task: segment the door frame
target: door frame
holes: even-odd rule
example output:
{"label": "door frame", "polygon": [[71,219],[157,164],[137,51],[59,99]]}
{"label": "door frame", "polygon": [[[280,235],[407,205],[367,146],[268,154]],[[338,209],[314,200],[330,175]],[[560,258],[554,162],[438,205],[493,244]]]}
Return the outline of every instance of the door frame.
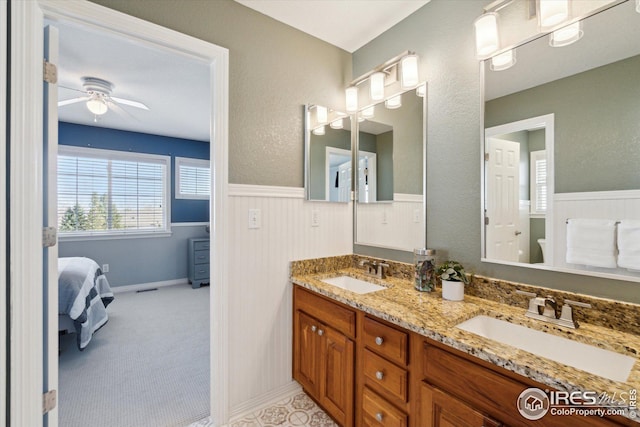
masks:
{"label": "door frame", "polygon": [[[228,50],[204,41],[86,1],[39,0],[24,2],[11,2],[11,34],[10,131],[8,144],[10,149],[10,195],[20,195],[10,198],[9,233],[19,238],[10,239],[9,255],[11,260],[9,283],[12,310],[10,321],[10,369],[9,392],[10,427],[42,426],[43,343],[42,276],[42,254],[43,168],[43,95],[42,91],[43,19],[72,21],[151,44],[157,47],[207,61],[210,65],[211,134],[210,157],[213,169],[210,204],[212,287],[210,294],[210,367],[210,406],[213,425],[224,425],[229,419],[229,399],[228,310],[227,250],[228,244],[226,203],[228,187]],[[57,419],[49,419],[48,427],[57,427]]]}
{"label": "door frame", "polygon": [[[8,3],[4,0],[0,0],[0,27],[3,31],[0,35],[0,129],[4,130],[0,134],[0,165],[6,165],[7,147],[6,130],[7,80],[7,47],[6,38],[8,34],[7,25]],[[4,313],[8,312],[7,298],[7,243],[7,212],[6,208],[7,174],[4,170],[0,175],[0,243],[0,288],[0,310],[4,310]],[[7,317],[3,313],[0,317],[0,390],[4,396],[8,396],[6,362],[7,364]],[[4,397],[0,399],[0,425],[4,425],[6,417],[6,405],[7,401]]]}

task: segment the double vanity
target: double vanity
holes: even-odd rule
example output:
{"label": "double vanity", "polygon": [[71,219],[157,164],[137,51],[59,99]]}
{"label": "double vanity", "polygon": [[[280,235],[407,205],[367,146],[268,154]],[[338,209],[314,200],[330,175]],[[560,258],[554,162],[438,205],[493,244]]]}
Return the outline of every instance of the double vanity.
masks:
{"label": "double vanity", "polygon": [[[593,426],[638,425],[640,415],[633,413],[633,402],[640,387],[640,337],[635,334],[640,326],[640,311],[637,305],[618,302],[474,276],[462,303],[443,300],[439,291],[424,294],[413,289],[412,265],[388,261],[388,277],[378,278],[361,267],[366,258],[356,255],[344,256],[292,262],[291,270],[294,298],[293,375],[311,397],[342,426],[401,426],[424,427],[434,425],[473,426],[563,426],[570,425]],[[526,317],[532,294],[562,302],[566,299],[590,304],[592,308],[574,307],[574,318],[580,325],[575,329]],[[559,415],[561,400],[549,390],[597,393],[600,408],[613,407],[618,416]],[[546,414],[537,420],[527,419],[520,411],[522,394],[529,388],[537,388],[550,397]]]}

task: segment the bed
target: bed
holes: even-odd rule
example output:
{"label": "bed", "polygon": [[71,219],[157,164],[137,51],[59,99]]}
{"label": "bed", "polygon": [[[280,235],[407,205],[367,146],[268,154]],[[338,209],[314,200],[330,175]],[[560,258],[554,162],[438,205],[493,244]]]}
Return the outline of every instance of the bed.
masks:
{"label": "bed", "polygon": [[65,257],[58,259],[58,280],[59,288],[58,292],[59,306],[59,330],[64,331],[66,330],[77,333],[77,344],[80,351],[86,348],[95,332],[107,323],[108,319],[106,308],[114,298],[113,293],[106,278],[103,274],[98,264],[93,259],[82,257]]}

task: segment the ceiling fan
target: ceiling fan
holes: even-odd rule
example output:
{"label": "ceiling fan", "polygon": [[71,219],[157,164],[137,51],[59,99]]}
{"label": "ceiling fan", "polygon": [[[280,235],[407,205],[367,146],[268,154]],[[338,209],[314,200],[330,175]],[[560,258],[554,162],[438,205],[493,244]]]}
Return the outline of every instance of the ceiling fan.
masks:
{"label": "ceiling fan", "polygon": [[83,77],[83,90],[71,88],[66,88],[84,93],[86,95],[68,100],[59,101],[57,106],[61,107],[84,101],[89,111],[97,117],[107,113],[109,109],[113,109],[120,113],[125,111],[118,104],[124,105],[145,110],[150,110],[147,106],[140,102],[111,96],[114,85],[110,82],[103,79],[92,77]]}

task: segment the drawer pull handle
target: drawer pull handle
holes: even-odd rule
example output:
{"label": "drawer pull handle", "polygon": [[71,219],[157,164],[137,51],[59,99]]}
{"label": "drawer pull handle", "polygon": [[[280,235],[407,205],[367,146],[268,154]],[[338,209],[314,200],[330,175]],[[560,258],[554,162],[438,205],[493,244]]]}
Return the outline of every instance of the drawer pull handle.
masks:
{"label": "drawer pull handle", "polygon": [[317,328],[317,326],[313,325],[311,328],[312,333],[313,332],[316,332]]}
{"label": "drawer pull handle", "polygon": [[202,273],[206,272],[204,271],[206,270],[200,270],[197,272]]}
{"label": "drawer pull handle", "polygon": [[376,337],[375,339],[375,343],[379,346],[381,346],[383,344],[384,340],[382,337]]}
{"label": "drawer pull handle", "polygon": [[376,378],[379,380],[383,380],[384,376],[384,373],[381,371],[377,371],[375,374]]}
{"label": "drawer pull handle", "polygon": [[375,417],[378,422],[382,422],[383,420],[383,414],[381,412],[377,412],[379,413],[376,413]]}
{"label": "drawer pull handle", "polygon": [[319,329],[317,333],[318,333],[319,336],[322,336],[324,333],[325,332],[321,329]]}

